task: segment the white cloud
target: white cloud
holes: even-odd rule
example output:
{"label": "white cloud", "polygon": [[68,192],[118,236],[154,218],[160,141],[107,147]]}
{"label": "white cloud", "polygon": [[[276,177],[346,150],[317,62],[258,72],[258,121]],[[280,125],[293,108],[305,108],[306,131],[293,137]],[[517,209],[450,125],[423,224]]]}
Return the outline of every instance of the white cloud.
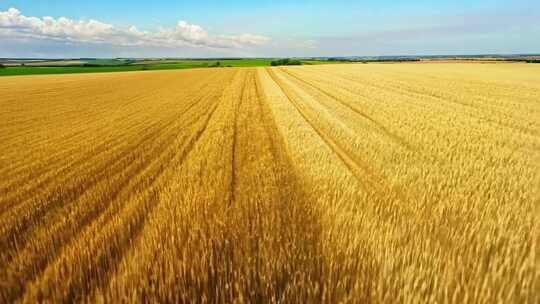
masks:
{"label": "white cloud", "polygon": [[251,34],[241,34],[239,35],[233,36],[229,36],[228,38],[236,43],[240,44],[255,45],[262,45],[267,43],[270,39],[267,37],[259,35]]}
{"label": "white cloud", "polygon": [[43,39],[57,41],[108,44],[118,46],[143,46],[176,47],[185,46],[215,48],[242,48],[262,45],[271,40],[264,36],[246,33],[238,35],[211,35],[199,25],[191,24],[185,21],[179,21],[174,28],[160,28],[154,31],[142,31],[133,26],[126,28],[122,28],[95,20],[75,20],[63,17],[56,18],[48,17],[29,17],[22,15],[20,11],[14,8],[10,8],[6,11],[0,11],[0,37],[8,38]]}

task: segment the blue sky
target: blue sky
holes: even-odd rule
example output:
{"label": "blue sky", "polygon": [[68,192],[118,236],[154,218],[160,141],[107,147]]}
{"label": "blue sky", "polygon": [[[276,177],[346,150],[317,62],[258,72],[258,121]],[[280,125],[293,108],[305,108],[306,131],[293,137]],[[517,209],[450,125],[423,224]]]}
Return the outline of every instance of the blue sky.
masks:
{"label": "blue sky", "polygon": [[411,1],[286,1],[282,0],[266,1],[158,1],[132,1],[116,0],[78,1],[52,0],[46,1],[0,0],[0,57],[115,57],[120,56],[141,57],[284,56],[394,55],[502,53],[540,53],[540,9],[533,2],[524,0],[436,1],[415,0]]}

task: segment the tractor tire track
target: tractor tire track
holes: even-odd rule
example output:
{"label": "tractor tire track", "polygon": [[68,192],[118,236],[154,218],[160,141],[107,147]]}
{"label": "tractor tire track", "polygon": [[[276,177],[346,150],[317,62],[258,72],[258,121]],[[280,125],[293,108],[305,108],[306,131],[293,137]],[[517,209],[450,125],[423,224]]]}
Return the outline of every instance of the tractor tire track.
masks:
{"label": "tractor tire track", "polygon": [[[340,75],[341,78],[354,83],[360,83],[374,88],[378,90],[385,90],[401,96],[406,96],[414,100],[419,100],[428,99],[436,101],[435,105],[441,108],[448,109],[448,104],[452,105],[456,105],[472,111],[462,111],[463,115],[503,127],[512,129],[536,137],[540,137],[540,133],[535,130],[521,126],[512,125],[507,123],[489,118],[489,116],[479,115],[483,111],[490,111],[496,115],[490,115],[498,117],[502,116],[513,121],[521,121],[517,118],[512,116],[507,117],[508,113],[489,107],[484,108],[484,107],[474,104],[464,102],[456,97],[444,97],[431,94],[412,88],[405,88],[402,86],[387,84],[383,86],[379,84],[363,82],[353,77],[348,77]],[[417,105],[421,107],[426,107],[425,103]],[[351,91],[346,88],[342,88],[345,89],[352,93]]]}
{"label": "tractor tire track", "polygon": [[[180,164],[190,154],[193,147],[202,135],[218,106],[216,102],[210,109],[199,128],[187,141],[180,153],[176,152],[172,143],[167,144],[168,148],[163,150],[163,156],[159,156],[153,159],[152,163],[148,165],[145,171],[155,168],[156,172],[146,177],[142,176],[140,180],[122,189],[122,193],[133,196],[133,189],[147,189],[141,204],[134,206],[122,206],[121,202],[114,198],[109,210],[98,220],[99,224],[93,224],[90,228],[91,230],[83,233],[93,234],[92,230],[97,230],[98,240],[94,240],[92,246],[77,245],[77,239],[68,251],[84,246],[90,252],[95,251],[95,255],[89,255],[85,258],[91,260],[81,264],[79,272],[75,279],[75,286],[69,287],[69,291],[64,294],[65,298],[61,301],[77,301],[84,300],[78,296],[91,294],[93,290],[106,286],[109,277],[113,274],[117,264],[129,248],[128,244],[136,239],[140,232],[148,215],[158,203],[157,197],[158,193],[155,185],[167,167],[163,164],[169,164],[176,158]],[[98,269],[102,267],[111,271],[103,274],[107,277],[100,277],[98,285],[89,285],[85,282],[94,281],[98,278],[90,270],[94,267]],[[55,270],[45,270],[43,275],[45,282],[55,277],[48,276],[46,272]],[[99,231],[107,231],[111,225],[115,227],[112,233],[99,234]],[[116,217],[122,219],[119,223],[112,219]],[[83,241],[88,239],[81,235],[78,239]],[[64,253],[64,257],[70,258],[70,253]],[[57,261],[49,265],[58,264],[62,261]],[[212,100],[215,98],[211,97],[206,99]],[[127,235],[123,231],[130,231]],[[35,285],[41,281],[37,279]],[[50,283],[44,283],[45,287]],[[127,222],[122,220],[127,218]]]}
{"label": "tractor tire track", "polygon": [[[35,196],[35,190],[42,189],[45,185],[49,185],[58,181],[59,176],[63,180],[70,180],[74,174],[78,174],[81,170],[80,168],[92,167],[93,159],[97,159],[111,150],[118,147],[114,144],[122,143],[123,138],[115,138],[102,143],[82,157],[81,157],[76,161],[65,166],[46,178],[46,179],[40,182],[32,187],[27,189],[24,193],[14,193],[11,198],[7,195],[6,200],[1,201],[0,216],[2,216],[3,211],[13,207],[19,203],[24,203],[24,200]],[[155,133],[159,133],[159,130],[163,128],[162,123],[158,121],[145,126],[145,129],[149,130],[156,129]],[[207,82],[203,82],[200,90],[195,90],[198,92],[203,91],[205,87],[208,87],[214,79],[212,78]],[[185,112],[189,111],[197,104],[199,100],[196,100],[186,106]],[[105,169],[113,165],[115,163],[109,163],[102,167],[93,171],[96,172],[101,172]],[[31,180],[38,178],[40,174],[39,170],[36,171],[38,172],[27,178]],[[135,130],[141,127],[138,125],[132,125],[127,130],[131,129]],[[133,144],[132,147],[137,147],[144,144],[142,140],[141,142]],[[124,155],[119,155],[116,159],[110,161],[118,161]],[[132,148],[125,148],[126,151],[132,150]],[[45,162],[50,165],[49,161]],[[128,115],[125,119],[129,119]],[[58,160],[61,160],[60,155]],[[43,191],[47,190],[39,190]]]}
{"label": "tractor tire track", "polygon": [[286,69],[282,68],[279,70],[300,82],[310,87],[326,96],[344,106],[348,109],[366,120],[370,122],[382,133],[400,145],[406,148],[407,150],[416,152],[416,149],[409,143],[406,140],[395,134],[386,127],[381,123],[372,117],[363,112],[359,109],[343,99],[327,90],[315,85],[312,83],[298,76]]}
{"label": "tractor tire track", "polygon": [[[63,192],[53,192],[47,196],[34,198],[47,204],[37,207],[32,201],[28,202],[34,206],[25,206],[24,204],[13,209],[9,209],[11,214],[6,216],[3,220],[0,229],[0,245],[4,248],[18,248],[24,245],[26,241],[25,236],[30,227],[34,228],[41,222],[39,219],[48,213],[76,201],[81,197],[90,191],[107,177],[113,178],[120,178],[121,180],[119,189],[128,182],[129,178],[125,173],[130,171],[132,167],[138,164],[131,161],[136,151],[136,147],[143,147],[148,143],[155,141],[157,136],[166,133],[164,131],[175,128],[173,119],[171,122],[164,124],[168,127],[162,128],[158,128],[146,136],[141,138],[140,142],[136,143],[129,148],[124,149],[121,153],[106,161],[99,172],[89,181],[82,178],[78,184],[71,185],[61,190]],[[110,176],[110,172],[117,172]],[[34,225],[28,225],[32,221]],[[156,121],[156,126],[160,123]],[[2,256],[7,253],[5,251]]]}
{"label": "tractor tire track", "polygon": [[[94,204],[94,208],[77,218],[77,222],[73,225],[66,227],[68,223],[62,223],[63,226],[54,225],[51,227],[57,231],[49,231],[47,235],[50,239],[39,242],[40,248],[44,246],[47,248],[58,248],[55,250],[50,250],[53,254],[45,255],[40,254],[39,248],[32,248],[36,242],[32,242],[30,246],[19,252],[23,261],[15,261],[13,265],[17,266],[17,272],[13,272],[13,268],[6,270],[7,274],[11,273],[28,274],[32,276],[36,275],[39,270],[52,261],[55,257],[55,252],[59,253],[64,244],[69,242],[81,231],[88,225],[93,222],[96,217],[101,216],[101,212],[111,208],[124,192],[130,194],[130,189],[144,188],[143,185],[152,185],[154,181],[161,174],[159,170],[154,176],[150,176],[144,179],[144,175],[142,180],[133,184],[132,180],[141,173],[150,170],[154,167],[164,170],[163,162],[168,163],[176,154],[171,145],[173,141],[178,140],[178,134],[174,134],[169,135],[170,140],[166,140],[160,145],[155,147],[151,155],[158,155],[150,163],[146,164],[144,162],[140,163],[143,167],[136,168],[137,171],[128,175],[120,174],[125,180],[116,187],[114,191],[108,194],[107,199],[109,203],[104,202],[102,203]],[[24,282],[32,278],[25,276],[21,278],[11,277],[6,281],[17,282]],[[16,288],[12,289],[12,297],[17,295]],[[22,265],[26,265],[32,269],[23,270]],[[31,259],[25,258],[25,251],[27,256],[35,256]],[[173,129],[181,130],[183,127],[178,126]],[[212,94],[211,96],[206,98],[212,100]],[[115,214],[109,214],[109,218]],[[24,285],[22,284],[15,284],[18,286]],[[64,230],[67,228],[69,231]]]}
{"label": "tractor tire track", "polygon": [[238,130],[238,126],[239,122],[238,120],[239,112],[243,102],[246,97],[246,87],[248,86],[247,82],[250,74],[246,73],[243,83],[241,91],[239,100],[233,104],[234,108],[233,115],[233,129],[231,149],[231,179],[230,184],[231,194],[229,206],[235,202],[237,189],[237,160]]}
{"label": "tractor tire track", "polygon": [[404,194],[399,191],[392,188],[385,179],[377,174],[367,162],[359,160],[358,158],[348,153],[338,141],[334,139],[325,132],[320,127],[316,125],[314,121],[306,111],[302,107],[295,96],[291,92],[295,91],[278,78],[271,68],[267,68],[267,71],[271,77],[281,89],[284,94],[298,112],[315,131],[328,146],[342,161],[359,182],[365,186],[365,190],[370,193],[383,194],[388,194],[406,203],[407,200]]}

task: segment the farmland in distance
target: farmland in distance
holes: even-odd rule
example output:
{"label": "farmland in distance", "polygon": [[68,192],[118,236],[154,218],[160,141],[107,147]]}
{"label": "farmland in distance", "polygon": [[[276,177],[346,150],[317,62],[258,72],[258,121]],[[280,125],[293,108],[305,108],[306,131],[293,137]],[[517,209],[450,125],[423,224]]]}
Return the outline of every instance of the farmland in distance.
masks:
{"label": "farmland in distance", "polygon": [[447,302],[460,303],[534,303],[539,301],[538,222],[540,143],[540,66],[527,64],[440,64],[367,64],[243,68],[9,77],[0,80],[0,302],[179,302],[390,303]]}

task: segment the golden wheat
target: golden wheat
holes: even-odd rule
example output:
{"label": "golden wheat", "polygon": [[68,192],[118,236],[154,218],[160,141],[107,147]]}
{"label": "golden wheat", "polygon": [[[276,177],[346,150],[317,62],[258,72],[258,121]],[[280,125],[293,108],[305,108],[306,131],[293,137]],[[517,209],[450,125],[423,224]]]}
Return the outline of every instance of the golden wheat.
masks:
{"label": "golden wheat", "polygon": [[532,64],[469,64],[397,65],[371,64],[245,69],[211,69],[129,73],[17,77],[0,78],[0,258],[0,302],[98,302],[245,303],[264,302],[329,303],[342,302],[535,303],[539,301],[538,224],[540,141],[540,70]]}

